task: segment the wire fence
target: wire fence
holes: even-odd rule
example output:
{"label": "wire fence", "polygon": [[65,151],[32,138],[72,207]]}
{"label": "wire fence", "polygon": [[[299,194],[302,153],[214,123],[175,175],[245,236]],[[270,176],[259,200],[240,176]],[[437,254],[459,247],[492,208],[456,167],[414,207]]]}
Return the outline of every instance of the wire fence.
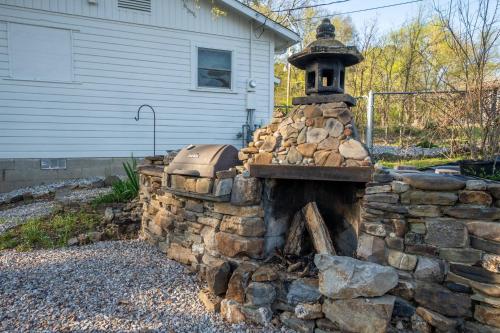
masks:
{"label": "wire fence", "polygon": [[[500,154],[500,112],[499,103],[500,99],[499,86],[492,86],[481,93],[481,99],[461,91],[448,92],[442,91],[401,92],[373,92],[373,121],[370,122],[369,96],[356,97],[357,105],[351,108],[361,141],[368,143],[373,142],[374,152],[381,154],[397,150],[405,152],[409,155],[421,154],[440,155],[447,157],[458,156],[494,156]],[[286,112],[290,111],[291,106],[279,105],[275,109]]]}

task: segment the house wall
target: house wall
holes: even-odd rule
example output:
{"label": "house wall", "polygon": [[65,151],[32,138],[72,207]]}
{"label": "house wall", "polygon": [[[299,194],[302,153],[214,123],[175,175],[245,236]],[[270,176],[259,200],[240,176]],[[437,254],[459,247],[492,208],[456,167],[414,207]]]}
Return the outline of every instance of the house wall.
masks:
{"label": "house wall", "polygon": [[[143,156],[152,154],[152,115],[146,110],[137,123],[134,119],[138,106],[145,103],[150,104],[155,108],[157,121],[157,152],[179,148],[190,143],[223,143],[241,146],[241,140],[236,137],[246,120],[246,83],[249,76],[258,81],[257,93],[256,124],[265,123],[270,118],[273,102],[273,60],[275,39],[270,33],[255,29],[250,53],[250,23],[247,18],[228,10],[226,16],[214,17],[210,12],[210,1],[199,1],[201,8],[196,8],[190,0],[152,0],[152,14],[118,9],[116,0],[98,0],[98,5],[89,5],[87,1],[42,1],[0,0],[0,159],[33,158],[79,158]],[[74,82],[65,83],[19,80],[10,77],[9,61],[8,30],[11,22],[72,30]],[[234,50],[235,88],[230,94],[193,90],[192,73],[193,49],[197,45]],[[189,11],[194,10],[195,17]]]}

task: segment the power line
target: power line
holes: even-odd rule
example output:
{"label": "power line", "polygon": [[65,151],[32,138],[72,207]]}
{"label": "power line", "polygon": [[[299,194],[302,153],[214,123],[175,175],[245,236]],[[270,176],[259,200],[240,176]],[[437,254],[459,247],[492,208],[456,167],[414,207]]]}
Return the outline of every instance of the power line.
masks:
{"label": "power line", "polygon": [[339,13],[335,13],[330,15],[318,16],[311,17],[309,18],[298,19],[295,21],[302,21],[311,19],[328,18],[328,17],[344,15],[363,12],[386,8],[399,6],[414,3],[421,2],[424,0],[414,0],[412,1],[408,1],[400,3],[391,4],[382,6],[375,7],[362,9],[353,11]]}
{"label": "power line", "polygon": [[327,3],[321,4],[309,5],[296,7],[285,9],[272,10],[271,12],[275,13],[282,12],[287,12],[304,9],[314,8],[323,6],[327,6],[332,4],[343,3],[350,1],[351,0],[339,0],[335,1],[332,1]]}

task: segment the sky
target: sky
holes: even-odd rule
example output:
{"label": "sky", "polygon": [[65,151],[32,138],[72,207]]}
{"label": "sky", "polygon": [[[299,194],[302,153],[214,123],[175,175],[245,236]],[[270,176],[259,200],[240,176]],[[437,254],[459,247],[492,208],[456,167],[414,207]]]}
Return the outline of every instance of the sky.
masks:
{"label": "sky", "polygon": [[[420,2],[413,3],[397,6],[381,9],[349,14],[358,32],[366,23],[377,19],[377,25],[380,33],[384,33],[394,28],[397,28],[417,14],[420,7],[423,7],[424,12],[430,13],[433,7],[433,0],[423,0]],[[388,5],[411,1],[409,0],[351,0],[347,2],[331,5],[326,7],[329,11],[336,12],[346,12]],[[449,0],[439,0],[440,4],[448,3]]]}

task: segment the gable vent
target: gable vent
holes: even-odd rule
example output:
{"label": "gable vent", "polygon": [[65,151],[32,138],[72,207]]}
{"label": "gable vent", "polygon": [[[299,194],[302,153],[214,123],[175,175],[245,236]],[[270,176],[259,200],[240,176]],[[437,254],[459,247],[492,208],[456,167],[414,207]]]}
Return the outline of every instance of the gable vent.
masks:
{"label": "gable vent", "polygon": [[135,10],[147,12],[151,12],[151,0],[118,0],[118,7],[121,8]]}

